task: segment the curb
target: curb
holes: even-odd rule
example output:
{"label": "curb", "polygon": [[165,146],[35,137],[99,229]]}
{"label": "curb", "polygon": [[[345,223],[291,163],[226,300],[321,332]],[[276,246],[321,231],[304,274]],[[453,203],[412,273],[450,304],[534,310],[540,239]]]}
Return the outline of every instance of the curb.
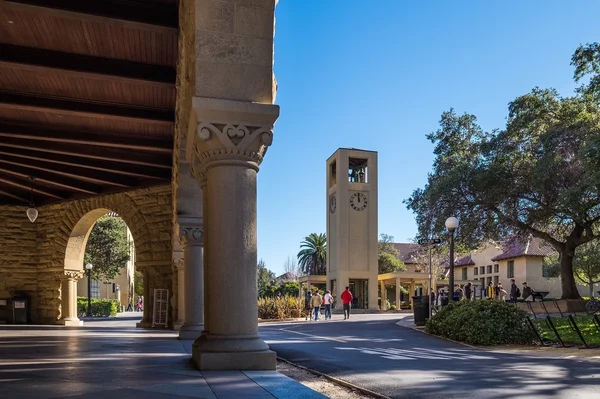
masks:
{"label": "curb", "polygon": [[369,395],[377,398],[384,399],[392,399],[392,398],[378,393],[365,388],[360,387],[348,382],[315,370],[299,365],[278,356],[277,355],[277,359],[292,366],[307,371],[311,373],[325,378],[335,383],[346,387]]}
{"label": "curb", "polygon": [[489,350],[488,348],[484,348],[467,344],[462,342],[439,336],[427,332],[423,329],[420,329],[416,327],[401,325],[397,323],[396,324],[396,325],[414,330],[435,338],[436,338],[450,342],[467,347],[471,349],[485,350]]}

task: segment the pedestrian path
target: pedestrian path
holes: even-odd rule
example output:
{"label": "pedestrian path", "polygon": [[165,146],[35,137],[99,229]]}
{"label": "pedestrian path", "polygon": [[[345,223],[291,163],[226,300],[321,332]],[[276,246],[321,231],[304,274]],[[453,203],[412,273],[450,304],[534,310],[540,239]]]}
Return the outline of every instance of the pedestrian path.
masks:
{"label": "pedestrian path", "polygon": [[112,319],[89,322],[83,327],[27,326],[0,326],[0,399],[52,398],[89,399],[103,398],[142,399],[192,398],[223,399],[241,398],[260,399],[286,398],[295,399],[325,398],[326,397],[275,371],[198,371],[191,364],[189,354],[185,347],[191,347],[191,343],[179,341],[174,331],[139,330],[132,326],[136,321]]}

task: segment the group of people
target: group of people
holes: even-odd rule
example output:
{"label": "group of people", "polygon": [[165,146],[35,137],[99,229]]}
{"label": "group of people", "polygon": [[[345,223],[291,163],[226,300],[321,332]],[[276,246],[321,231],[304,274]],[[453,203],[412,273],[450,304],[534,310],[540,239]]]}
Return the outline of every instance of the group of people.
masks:
{"label": "group of people", "polygon": [[[508,301],[514,303],[521,297],[526,301],[534,301],[534,297],[535,291],[525,282],[522,283],[522,292],[516,284],[515,279],[511,279],[511,284],[507,291],[499,281],[496,285],[490,281],[488,285],[480,295],[488,300],[493,300]],[[455,298],[467,300],[475,299],[478,295],[476,295],[475,288],[471,282],[466,283],[462,288],[459,284],[455,284],[454,291]],[[441,301],[442,293],[442,289],[439,289],[436,303]]]}
{"label": "group of people", "polygon": [[[307,316],[312,320],[318,321],[320,316],[321,306],[325,306],[324,314],[325,320],[333,318],[331,311],[335,303],[335,299],[332,295],[330,290],[327,290],[322,297],[317,291],[313,291],[312,294],[308,293],[306,299],[306,307],[308,312]],[[353,296],[348,286],[346,288],[340,297],[343,303],[344,319],[345,320],[349,319],[350,315],[351,304],[353,299]]]}

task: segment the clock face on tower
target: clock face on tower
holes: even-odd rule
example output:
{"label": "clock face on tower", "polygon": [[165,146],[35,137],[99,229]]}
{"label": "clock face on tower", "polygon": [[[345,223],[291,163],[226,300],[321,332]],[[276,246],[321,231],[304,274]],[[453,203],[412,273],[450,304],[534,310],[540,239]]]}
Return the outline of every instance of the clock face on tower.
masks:
{"label": "clock face on tower", "polygon": [[336,198],[333,194],[330,198],[329,203],[329,208],[331,214],[335,213],[336,207]]}
{"label": "clock face on tower", "polygon": [[350,204],[353,209],[357,211],[361,211],[365,209],[367,206],[367,198],[365,194],[361,193],[355,193],[351,195],[350,200]]}

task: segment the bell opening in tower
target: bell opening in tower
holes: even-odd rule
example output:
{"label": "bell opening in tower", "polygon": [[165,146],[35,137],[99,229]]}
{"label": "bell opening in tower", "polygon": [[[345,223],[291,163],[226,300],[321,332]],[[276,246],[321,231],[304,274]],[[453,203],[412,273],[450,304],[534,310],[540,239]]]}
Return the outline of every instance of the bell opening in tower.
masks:
{"label": "bell opening in tower", "polygon": [[349,165],[348,174],[349,182],[354,183],[368,183],[368,174],[367,159],[353,158],[349,158]]}

